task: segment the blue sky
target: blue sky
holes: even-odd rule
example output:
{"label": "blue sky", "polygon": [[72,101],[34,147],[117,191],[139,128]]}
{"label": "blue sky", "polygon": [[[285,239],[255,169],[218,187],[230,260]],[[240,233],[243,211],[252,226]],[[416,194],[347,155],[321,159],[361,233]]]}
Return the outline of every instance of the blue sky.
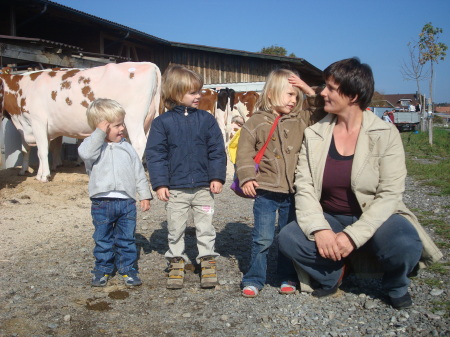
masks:
{"label": "blue sky", "polygon": [[[344,58],[356,56],[373,68],[376,90],[385,94],[414,93],[417,87],[415,81],[405,81],[400,71],[402,63],[409,58],[407,43],[417,39],[422,27],[429,22],[443,30],[439,41],[450,47],[450,0],[444,0],[305,0],[229,0],[225,1],[209,0],[53,0],[53,1],[170,41],[254,52],[258,52],[264,47],[275,45],[281,46],[322,70],[333,62]],[[433,97],[435,102],[450,102],[450,49],[446,59],[435,66],[435,79],[433,85]],[[428,82],[421,82],[421,91],[429,97]]]}

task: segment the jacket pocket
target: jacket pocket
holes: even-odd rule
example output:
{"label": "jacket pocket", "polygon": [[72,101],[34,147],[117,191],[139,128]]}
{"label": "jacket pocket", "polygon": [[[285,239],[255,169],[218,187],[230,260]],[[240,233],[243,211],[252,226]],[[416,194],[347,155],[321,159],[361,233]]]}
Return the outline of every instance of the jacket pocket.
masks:
{"label": "jacket pocket", "polygon": [[275,187],[280,185],[280,166],[278,161],[275,157],[271,159],[261,161],[259,167],[256,177],[257,182],[266,186],[270,186]]}

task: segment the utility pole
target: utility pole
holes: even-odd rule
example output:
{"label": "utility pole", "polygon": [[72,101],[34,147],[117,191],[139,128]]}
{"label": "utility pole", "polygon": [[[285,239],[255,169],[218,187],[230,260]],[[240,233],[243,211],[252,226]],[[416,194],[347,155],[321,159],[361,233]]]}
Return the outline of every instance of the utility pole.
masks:
{"label": "utility pole", "polygon": [[432,107],[432,103],[431,98],[428,98],[428,124],[429,140],[429,144],[432,145],[433,145],[433,124],[432,119],[433,121],[432,115],[433,114]]}

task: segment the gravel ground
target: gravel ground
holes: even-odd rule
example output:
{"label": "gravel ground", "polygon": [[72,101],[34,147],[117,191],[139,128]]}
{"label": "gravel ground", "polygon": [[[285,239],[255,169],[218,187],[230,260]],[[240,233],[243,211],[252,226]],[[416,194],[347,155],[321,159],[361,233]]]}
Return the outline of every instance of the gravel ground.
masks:
{"label": "gravel ground", "polygon": [[[92,288],[90,284],[93,246],[89,199],[87,192],[87,178],[82,167],[67,166],[57,171],[52,182],[45,184],[36,181],[33,177],[17,177],[18,168],[0,171],[0,232],[2,238],[0,248],[0,336],[232,336],[449,336],[448,316],[449,290],[448,276],[436,271],[422,270],[410,285],[414,304],[411,309],[397,311],[385,303],[378,280],[363,280],[350,275],[335,296],[319,300],[304,292],[285,296],[278,294],[274,274],[277,249],[271,249],[269,261],[268,282],[258,298],[248,299],[240,296],[240,280],[249,263],[252,222],[252,201],[237,197],[229,190],[230,178],[224,188],[224,192],[217,197],[214,224],[217,230],[216,250],[222,255],[218,260],[220,284],[214,289],[204,290],[199,287],[199,276],[193,265],[187,272],[184,290],[166,290],[165,285],[165,261],[163,255],[167,248],[167,233],[164,204],[156,199],[149,213],[138,213],[137,240],[140,254],[139,265],[143,286],[128,289],[114,277],[105,288]],[[434,190],[408,178],[405,201],[410,208],[424,212],[449,224],[449,199],[431,194]],[[186,233],[187,251],[190,258],[196,260],[195,230],[191,222]],[[448,248],[444,252],[444,261],[448,261]],[[429,229],[431,236],[443,242]]]}

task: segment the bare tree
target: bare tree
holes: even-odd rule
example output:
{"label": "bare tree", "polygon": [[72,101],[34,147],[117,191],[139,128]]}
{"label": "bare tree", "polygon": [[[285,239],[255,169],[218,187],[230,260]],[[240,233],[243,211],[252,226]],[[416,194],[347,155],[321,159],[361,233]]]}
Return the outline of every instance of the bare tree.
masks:
{"label": "bare tree", "polygon": [[430,72],[424,71],[424,65],[420,61],[420,56],[419,47],[417,41],[407,43],[409,54],[409,61],[403,61],[401,68],[401,72],[405,80],[410,81],[415,81],[417,86],[418,99],[420,103],[422,108],[425,106],[425,102],[422,101],[423,95],[422,97],[420,86],[420,81],[428,79],[429,73]]}

